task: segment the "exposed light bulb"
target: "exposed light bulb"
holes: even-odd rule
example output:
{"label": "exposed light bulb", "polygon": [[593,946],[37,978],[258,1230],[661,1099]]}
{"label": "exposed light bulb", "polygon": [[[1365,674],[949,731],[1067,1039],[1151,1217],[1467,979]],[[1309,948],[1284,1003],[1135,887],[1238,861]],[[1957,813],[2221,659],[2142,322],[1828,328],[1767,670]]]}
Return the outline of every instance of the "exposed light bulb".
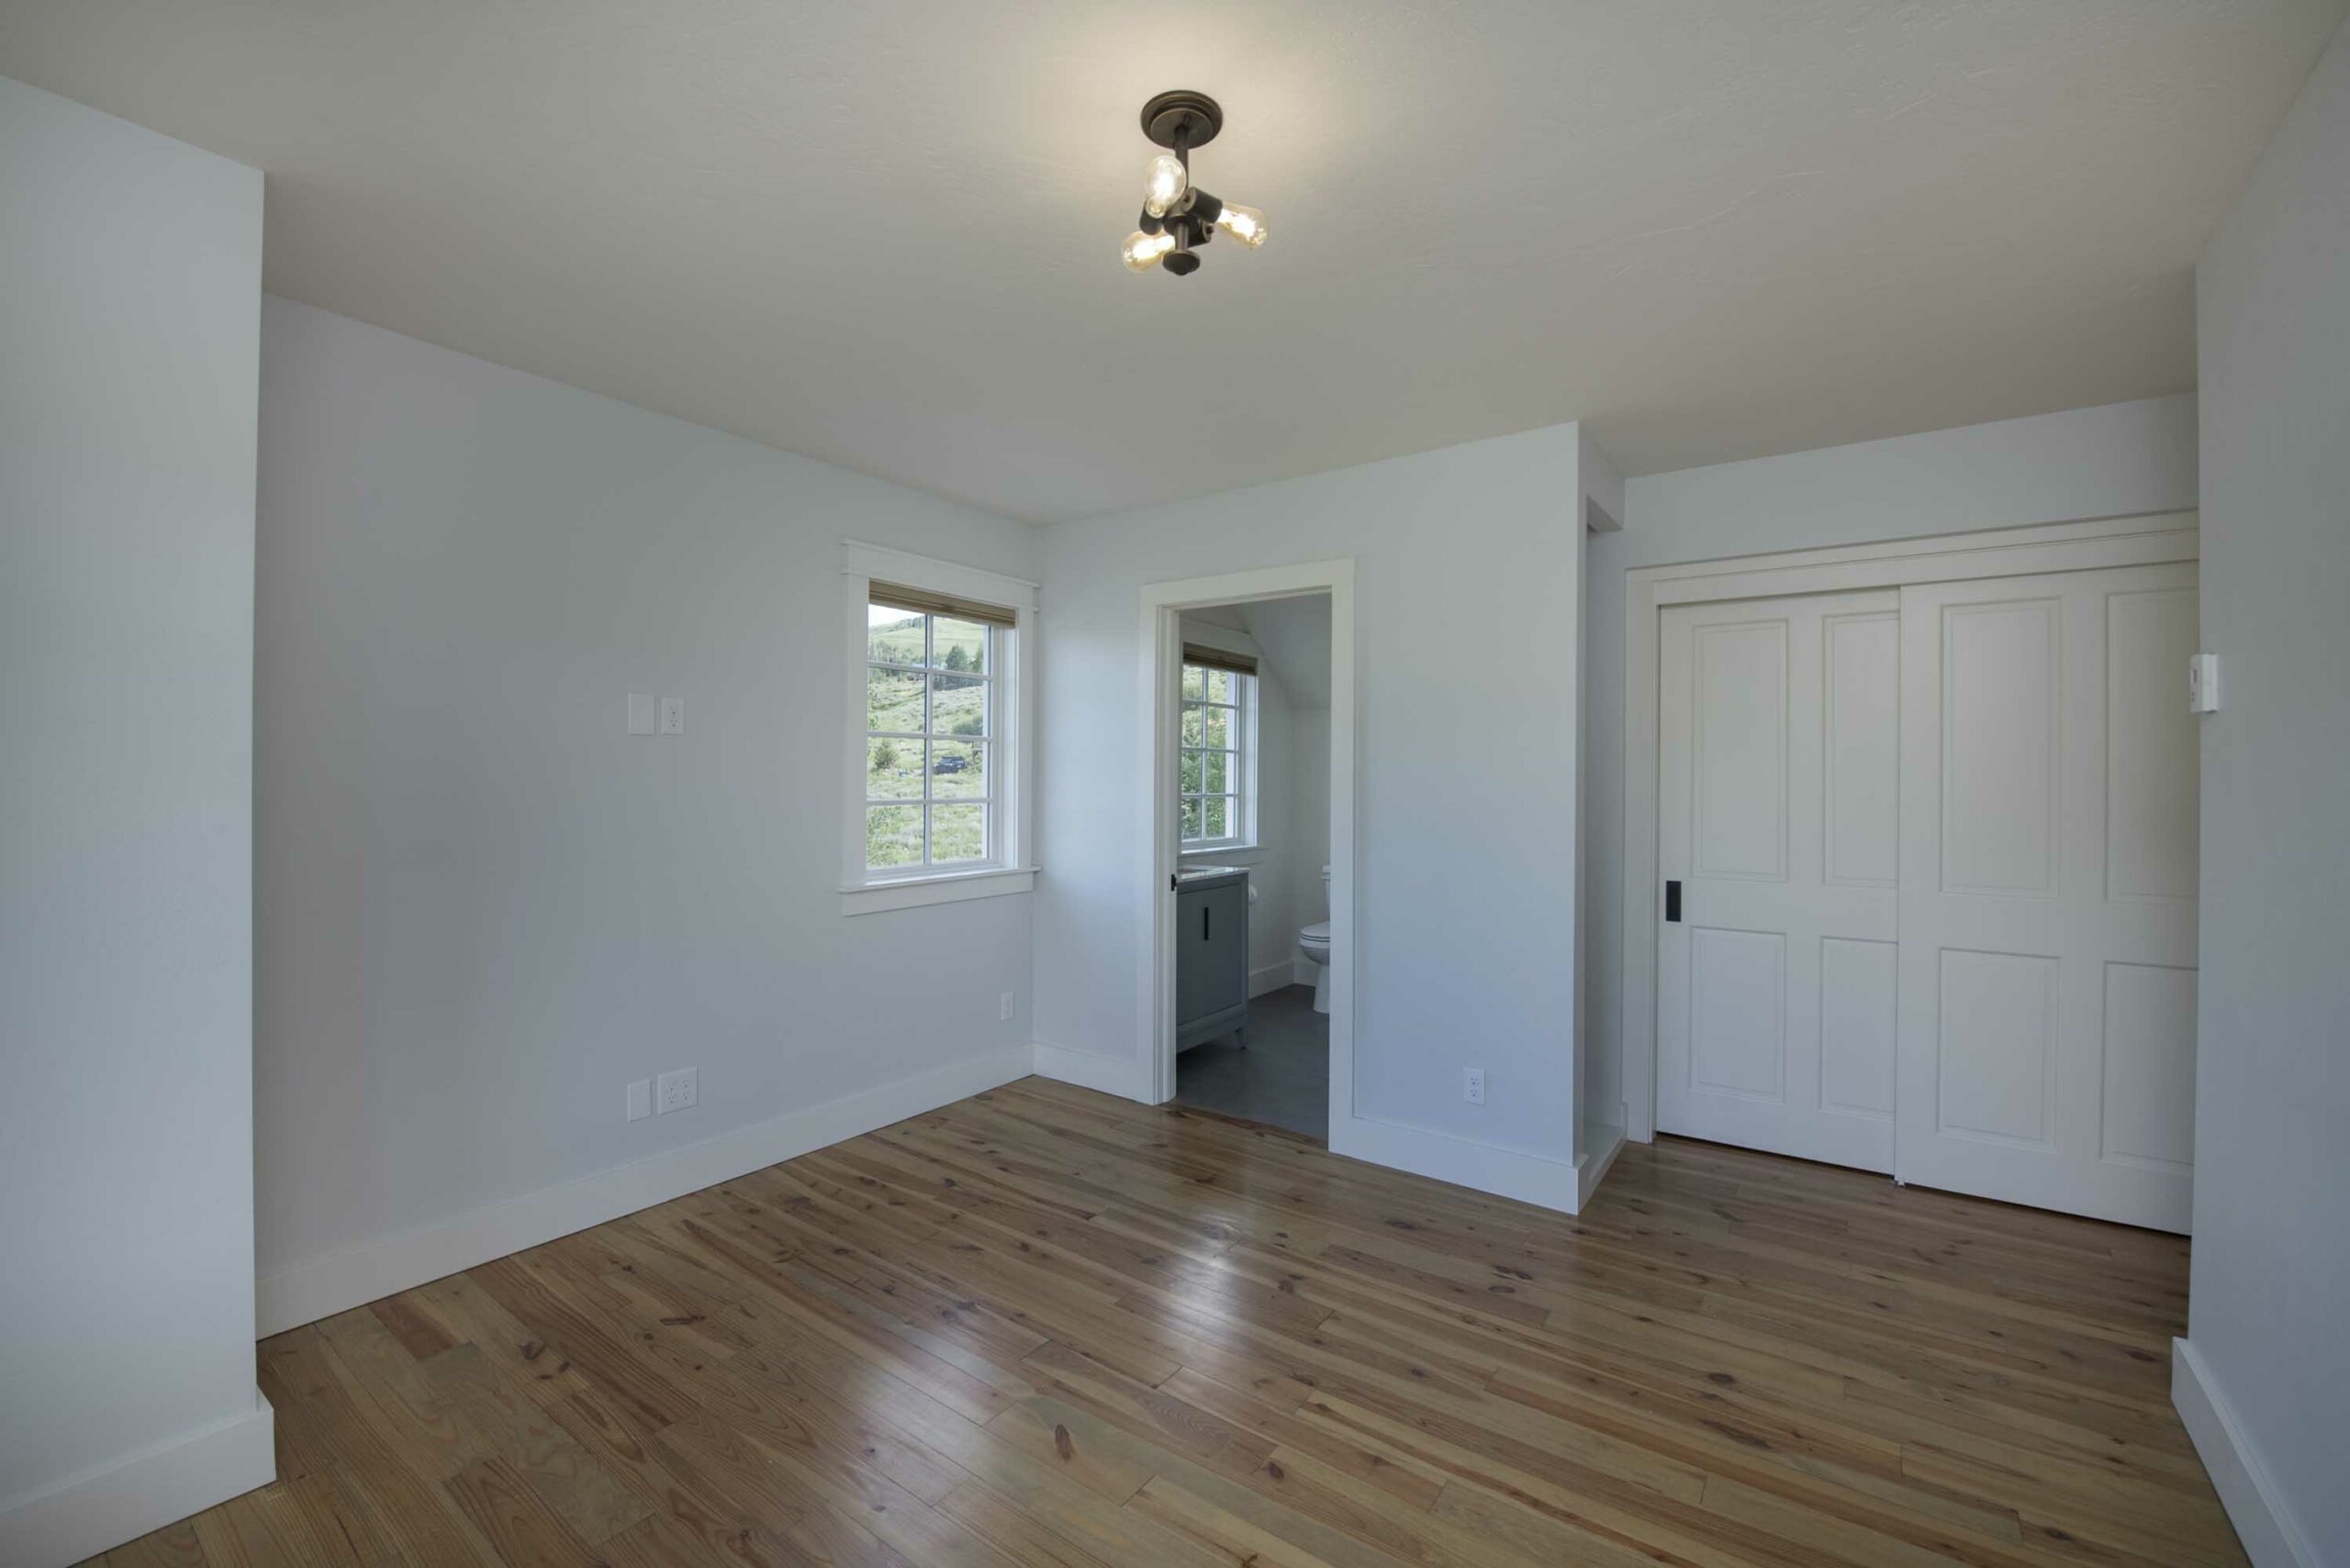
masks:
{"label": "exposed light bulb", "polygon": [[1264,213],[1252,207],[1225,203],[1215,221],[1216,226],[1239,243],[1251,249],[1262,246],[1268,236],[1268,228]]}
{"label": "exposed light bulb", "polygon": [[1147,167],[1144,207],[1147,213],[1153,218],[1162,218],[1179,202],[1189,186],[1189,176],[1182,162],[1171,153],[1162,152],[1154,157]]}
{"label": "exposed light bulb", "polygon": [[1131,270],[1137,273],[1148,271],[1176,245],[1175,236],[1168,232],[1154,234],[1137,230],[1128,236],[1123,248],[1124,263]]}

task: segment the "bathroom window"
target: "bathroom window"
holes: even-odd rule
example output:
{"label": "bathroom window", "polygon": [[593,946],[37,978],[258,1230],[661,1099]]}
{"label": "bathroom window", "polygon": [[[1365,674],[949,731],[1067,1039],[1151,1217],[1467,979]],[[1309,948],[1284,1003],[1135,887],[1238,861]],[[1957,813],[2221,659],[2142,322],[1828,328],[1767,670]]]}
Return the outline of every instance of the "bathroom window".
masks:
{"label": "bathroom window", "polygon": [[1187,644],[1181,675],[1180,779],[1181,844],[1185,852],[1244,846],[1255,844],[1254,786],[1257,678],[1253,658]]}
{"label": "bathroom window", "polygon": [[1033,589],[1009,579],[867,547],[851,548],[871,557],[874,576],[851,575],[856,629],[852,763],[857,781],[851,793],[846,913],[1026,889],[1030,881],[1020,854],[1017,655]]}

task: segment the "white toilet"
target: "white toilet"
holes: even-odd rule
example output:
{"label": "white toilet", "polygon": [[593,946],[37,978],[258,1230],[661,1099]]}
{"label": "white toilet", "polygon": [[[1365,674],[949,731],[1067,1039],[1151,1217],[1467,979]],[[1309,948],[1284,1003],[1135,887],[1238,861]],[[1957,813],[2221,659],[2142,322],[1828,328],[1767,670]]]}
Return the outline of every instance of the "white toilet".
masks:
{"label": "white toilet", "polygon": [[[1330,923],[1326,919],[1302,926],[1298,938],[1298,955],[1315,967],[1314,1008],[1316,1013],[1326,1014],[1330,1012],[1330,972],[1329,969]],[[1326,864],[1322,869],[1322,879],[1326,888],[1326,909],[1327,897],[1326,888],[1330,879],[1330,868]]]}

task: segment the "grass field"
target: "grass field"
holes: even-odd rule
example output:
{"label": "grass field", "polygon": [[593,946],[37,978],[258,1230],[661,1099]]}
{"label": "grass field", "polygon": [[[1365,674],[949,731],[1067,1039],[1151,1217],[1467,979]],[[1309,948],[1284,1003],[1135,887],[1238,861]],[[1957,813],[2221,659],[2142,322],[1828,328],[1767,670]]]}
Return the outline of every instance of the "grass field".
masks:
{"label": "grass field", "polygon": [[988,627],[973,622],[875,609],[869,610],[868,659],[925,667],[904,669],[867,666],[867,798],[878,801],[907,801],[909,804],[867,807],[867,864],[877,868],[917,865],[923,861],[923,818],[929,813],[932,862],[979,859],[986,854],[986,809],[970,801],[989,791],[987,682],[982,674],[989,650]]}

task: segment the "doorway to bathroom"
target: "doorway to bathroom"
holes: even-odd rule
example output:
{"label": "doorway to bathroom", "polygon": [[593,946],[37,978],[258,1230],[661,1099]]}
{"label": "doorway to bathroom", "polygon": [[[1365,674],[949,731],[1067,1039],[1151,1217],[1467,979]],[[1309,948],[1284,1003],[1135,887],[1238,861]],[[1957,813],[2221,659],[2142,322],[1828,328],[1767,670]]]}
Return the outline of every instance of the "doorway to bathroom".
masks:
{"label": "doorway to bathroom", "polygon": [[1350,561],[1155,585],[1145,590],[1147,809],[1142,1031],[1157,1099],[1327,1142],[1332,1125],[1351,1115],[1353,698]]}

